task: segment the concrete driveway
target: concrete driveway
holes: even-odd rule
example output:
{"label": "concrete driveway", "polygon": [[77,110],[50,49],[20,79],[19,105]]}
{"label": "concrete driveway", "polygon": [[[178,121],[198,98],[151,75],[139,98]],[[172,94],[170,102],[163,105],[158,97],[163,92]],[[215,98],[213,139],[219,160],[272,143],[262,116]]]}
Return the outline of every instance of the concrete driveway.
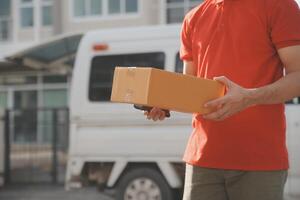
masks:
{"label": "concrete driveway", "polygon": [[[113,198],[107,194],[102,193],[97,190],[96,187],[87,187],[80,189],[69,191],[65,191],[62,185],[15,185],[0,189],[0,200],[113,200]],[[299,200],[300,197],[290,197],[286,196],[284,200]]]}
{"label": "concrete driveway", "polygon": [[81,189],[69,191],[65,191],[62,185],[61,186],[57,185],[13,185],[15,186],[10,186],[0,189],[0,200],[85,200],[83,199],[90,200],[113,200],[113,198],[109,196],[99,192],[95,187],[88,187]]}

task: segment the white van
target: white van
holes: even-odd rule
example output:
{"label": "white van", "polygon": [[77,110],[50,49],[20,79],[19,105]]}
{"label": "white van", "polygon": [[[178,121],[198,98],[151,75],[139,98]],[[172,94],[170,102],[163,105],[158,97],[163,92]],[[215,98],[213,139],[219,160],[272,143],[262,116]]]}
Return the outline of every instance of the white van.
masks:
{"label": "white van", "polygon": [[[170,71],[182,72],[182,63],[179,58],[179,40],[180,26],[176,25],[164,26],[103,30],[89,32],[84,35],[79,45],[74,67],[71,90],[70,114],[71,118],[70,131],[70,145],[66,181],[66,188],[81,186],[85,183],[96,182],[100,187],[116,188],[116,199],[121,200],[126,199],[131,200],[150,199],[173,200],[180,195],[177,191],[183,187],[184,171],[184,165],[182,158],[191,129],[191,115],[174,112],[170,113],[172,117],[161,122],[153,122],[146,120],[141,111],[135,110],[132,105],[111,103],[109,102],[111,91],[114,66],[151,66]],[[300,106],[292,104],[287,106],[287,111],[289,131],[288,138],[291,161],[291,172],[286,194],[299,195],[300,179]],[[298,99],[293,102],[298,103]]]}

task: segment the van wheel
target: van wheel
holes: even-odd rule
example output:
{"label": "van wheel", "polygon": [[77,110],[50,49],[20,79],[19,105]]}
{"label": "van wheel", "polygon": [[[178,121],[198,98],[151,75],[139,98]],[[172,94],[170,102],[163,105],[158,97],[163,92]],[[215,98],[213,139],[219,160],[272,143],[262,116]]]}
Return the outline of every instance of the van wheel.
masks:
{"label": "van wheel", "polygon": [[140,168],[138,169],[130,170],[121,178],[118,184],[116,192],[116,200],[173,200],[172,190],[167,183],[162,175],[156,170],[148,168]]}

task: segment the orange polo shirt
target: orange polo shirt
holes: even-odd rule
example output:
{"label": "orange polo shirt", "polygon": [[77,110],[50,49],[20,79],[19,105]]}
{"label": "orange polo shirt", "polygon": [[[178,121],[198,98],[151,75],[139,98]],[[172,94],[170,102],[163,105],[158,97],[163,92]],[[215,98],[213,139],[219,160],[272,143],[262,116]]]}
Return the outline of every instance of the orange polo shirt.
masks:
{"label": "orange polo shirt", "polygon": [[[217,76],[225,76],[245,88],[256,88],[273,83],[283,76],[283,66],[277,53],[277,49],[294,45],[300,45],[300,9],[294,0],[207,0],[186,15],[182,26],[180,55],[182,60],[193,61],[197,68],[197,76],[211,79]],[[286,127],[283,103],[275,105],[260,105],[249,108],[223,121],[219,122],[204,119],[199,115],[195,114],[193,120],[193,131],[189,139],[183,160],[190,164],[210,168],[246,170],[279,170],[288,168],[288,157],[285,137]]]}

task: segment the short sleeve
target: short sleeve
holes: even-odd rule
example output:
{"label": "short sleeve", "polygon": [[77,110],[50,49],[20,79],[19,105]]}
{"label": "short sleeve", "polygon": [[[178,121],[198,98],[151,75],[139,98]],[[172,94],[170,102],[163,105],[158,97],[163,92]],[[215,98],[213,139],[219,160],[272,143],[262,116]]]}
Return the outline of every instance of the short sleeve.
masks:
{"label": "short sleeve", "polygon": [[181,31],[181,40],[180,55],[180,59],[182,60],[186,60],[190,61],[193,60],[192,51],[192,45],[190,33],[190,27],[188,22],[188,18],[185,18],[183,22],[182,28]]}
{"label": "short sleeve", "polygon": [[270,19],[271,35],[272,41],[276,47],[278,49],[289,46],[300,45],[300,12],[299,7],[295,1],[293,0],[276,0],[278,1],[273,1],[274,5],[270,6],[271,11],[270,12],[271,14]]}

